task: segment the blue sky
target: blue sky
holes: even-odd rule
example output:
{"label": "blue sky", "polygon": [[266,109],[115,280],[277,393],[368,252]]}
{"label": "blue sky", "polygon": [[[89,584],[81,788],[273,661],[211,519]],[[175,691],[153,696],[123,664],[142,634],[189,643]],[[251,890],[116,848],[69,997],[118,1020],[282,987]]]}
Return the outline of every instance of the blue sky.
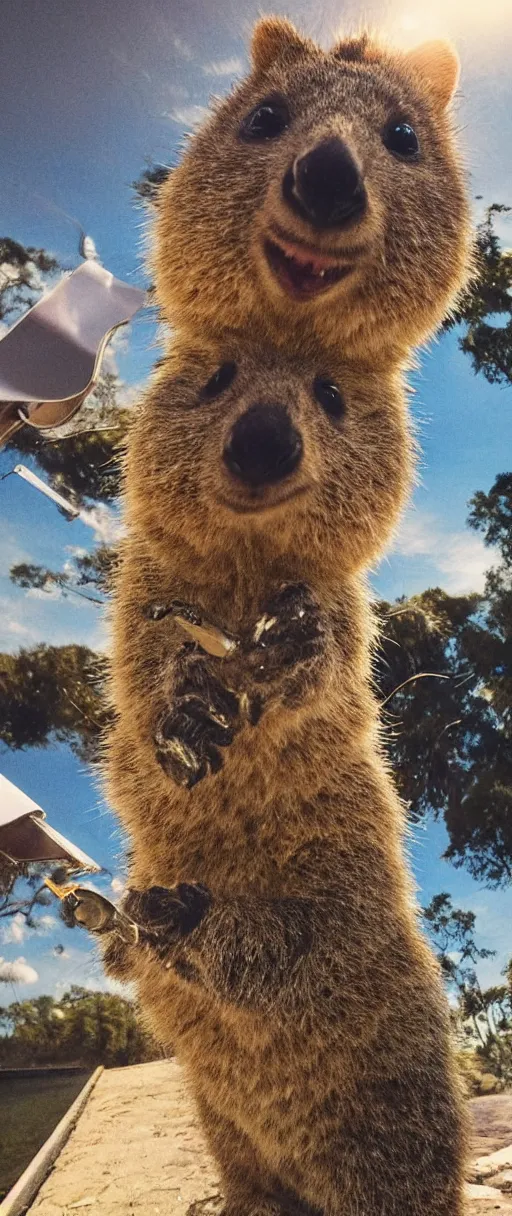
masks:
{"label": "blue sky", "polygon": [[[246,39],[261,5],[251,0],[191,0],[178,6],[174,0],[48,1],[40,5],[18,0],[2,33],[0,53],[4,121],[0,135],[0,209],[2,234],[51,250],[67,267],[78,264],[76,223],[92,235],[105,265],[122,279],[144,286],[142,215],[134,207],[129,186],[149,159],[171,165],[177,159],[183,135],[204,114],[210,94],[223,94],[247,66]],[[455,335],[448,335],[424,352],[415,376],[412,408],[422,448],[418,485],[395,545],[371,577],[377,591],[388,599],[438,584],[453,592],[480,589],[492,557],[477,535],[465,529],[468,499],[476,489],[489,489],[496,474],[509,465],[512,446],[512,394],[474,376],[468,359],[459,352]],[[401,0],[318,4],[313,11],[304,0],[267,6],[289,16],[326,44],[335,30],[355,30],[364,19],[405,47],[432,36],[451,36],[460,51],[463,72],[458,114],[470,180],[477,215],[488,202],[512,203],[512,85],[510,77],[512,34],[509,0],[430,0]],[[14,561],[31,560],[58,569],[76,548],[90,546],[94,534],[82,522],[66,523],[53,506],[14,476],[0,485],[0,646],[3,650],[36,643],[79,641],[101,649],[107,637],[99,610],[86,602],[18,590],[9,582],[8,569]],[[103,889],[119,886],[122,874],[122,839],[94,781],[66,747],[2,754],[0,768],[46,809],[52,822],[110,870]],[[438,890],[451,890],[455,903],[476,910],[482,944],[496,948],[498,956],[481,967],[482,980],[494,980],[511,952],[512,892],[486,892],[464,873],[439,860],[445,841],[443,825],[427,824],[415,829],[409,848],[422,903]],[[38,972],[38,982],[18,988],[18,995],[61,991],[71,982],[100,986],[104,981],[87,938],[47,919],[36,936],[13,924],[0,931],[0,957],[23,958]],[[156,355],[151,320],[140,313],[113,353],[116,365],[127,385],[142,385]],[[512,220],[502,219],[500,231],[506,245],[512,245]],[[12,457],[0,453],[0,473],[13,466]],[[52,952],[57,941],[65,945],[64,956]]]}

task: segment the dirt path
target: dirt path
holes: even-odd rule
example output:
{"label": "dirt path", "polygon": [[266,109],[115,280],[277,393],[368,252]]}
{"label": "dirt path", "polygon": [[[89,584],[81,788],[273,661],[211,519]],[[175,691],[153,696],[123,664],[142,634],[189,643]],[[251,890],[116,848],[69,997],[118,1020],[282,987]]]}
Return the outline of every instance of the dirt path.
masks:
{"label": "dirt path", "polygon": [[[166,1061],[103,1072],[75,1129],[26,1216],[82,1216],[126,1216],[143,1211],[148,1216],[218,1216],[221,1205],[215,1167],[207,1153],[192,1103],[186,1091],[180,1069],[175,1061]],[[492,1212],[502,1216],[512,1216],[512,1146],[512,1103],[512,1094],[475,1099],[470,1103],[474,1126],[472,1146],[473,1165],[467,1195],[467,1216],[486,1216]]]}
{"label": "dirt path", "polygon": [[473,1099],[470,1104],[474,1127],[474,1135],[472,1141],[472,1153],[476,1158],[503,1148],[512,1143],[512,1093],[507,1094],[491,1095],[481,1098]]}
{"label": "dirt path", "polygon": [[29,1211],[29,1216],[63,1216],[67,1213],[88,1216],[127,1216],[140,1211],[161,1216],[185,1216],[190,1205],[195,1201],[198,1215],[209,1216],[218,1210],[221,1201],[200,1202],[218,1194],[215,1168],[207,1154],[192,1104],[185,1090],[181,1070],[175,1061],[163,1061],[129,1068],[108,1070],[102,1074],[75,1129]]}

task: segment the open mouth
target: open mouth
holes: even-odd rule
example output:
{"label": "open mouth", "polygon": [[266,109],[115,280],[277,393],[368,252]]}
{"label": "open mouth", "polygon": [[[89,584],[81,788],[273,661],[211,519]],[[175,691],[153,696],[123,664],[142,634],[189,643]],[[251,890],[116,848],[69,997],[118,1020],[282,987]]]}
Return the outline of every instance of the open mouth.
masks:
{"label": "open mouth", "polygon": [[283,246],[268,238],[264,241],[264,250],[268,265],[284,290],[297,300],[308,300],[328,290],[351,272],[352,268],[351,264],[341,264],[334,258],[314,254],[306,248],[302,249],[299,245]]}

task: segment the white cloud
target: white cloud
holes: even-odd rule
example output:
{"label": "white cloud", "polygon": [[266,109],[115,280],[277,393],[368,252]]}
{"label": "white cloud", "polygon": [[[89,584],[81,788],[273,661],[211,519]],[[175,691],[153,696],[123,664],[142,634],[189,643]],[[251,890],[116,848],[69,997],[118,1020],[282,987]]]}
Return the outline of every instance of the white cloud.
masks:
{"label": "white cloud", "polygon": [[50,914],[45,914],[37,918],[37,931],[41,933],[47,933],[53,930],[58,923],[56,917]]}
{"label": "white cloud", "polygon": [[16,943],[21,944],[26,936],[27,930],[25,919],[21,914],[16,914],[2,927],[1,934],[1,938],[2,944],[9,944]]}
{"label": "white cloud", "polygon": [[193,59],[193,53],[187,42],[176,36],[173,40],[173,44],[174,48],[180,57],[188,62]]}
{"label": "white cloud", "polygon": [[175,101],[183,101],[188,99],[190,95],[188,90],[185,86],[175,82],[165,82],[165,93],[167,96]]}
{"label": "white cloud", "polygon": [[436,581],[440,583],[444,589],[453,594],[464,594],[474,591],[479,592],[484,590],[485,575],[492,563],[490,553],[479,536],[468,531],[445,531],[439,520],[433,515],[419,511],[411,511],[406,515],[396,538],[393,551],[407,557],[422,557],[434,568]]}
{"label": "white cloud", "polygon": [[124,526],[118,514],[103,504],[99,504],[89,509],[83,508],[80,512],[79,518],[87,525],[94,529],[95,539],[104,543],[113,543],[123,535]]}
{"label": "white cloud", "polygon": [[244,69],[244,60],[240,57],[233,57],[228,59],[216,61],[203,65],[203,73],[208,76],[220,77],[240,75]]}
{"label": "white cloud", "polygon": [[2,290],[10,284],[17,282],[19,278],[19,271],[18,267],[8,262],[0,263],[0,290]]}
{"label": "white cloud", "polygon": [[147,388],[148,380],[146,379],[130,384],[124,384],[120,390],[117,397],[119,405],[125,407],[130,407],[140,403],[143,395]]}
{"label": "white cloud", "polygon": [[8,983],[23,984],[35,983],[39,977],[37,971],[26,963],[25,959],[21,957],[10,962],[0,957],[0,982]]}
{"label": "white cloud", "polygon": [[32,587],[26,590],[26,598],[28,599],[49,601],[52,600],[60,600],[62,593],[61,588],[55,585],[52,587],[48,585],[48,589],[40,587]]}
{"label": "white cloud", "polygon": [[125,885],[124,881],[119,878],[115,876],[112,880],[111,885],[112,890],[117,894],[121,894],[125,889]]}
{"label": "white cloud", "polygon": [[3,623],[4,630],[16,636],[23,636],[26,641],[27,636],[33,636],[28,628],[20,622],[14,619],[6,619]]}
{"label": "white cloud", "polygon": [[199,126],[210,113],[208,107],[197,104],[191,104],[180,107],[177,107],[170,111],[165,112],[163,116],[182,126],[193,129]]}
{"label": "white cloud", "polygon": [[[131,325],[127,324],[118,327],[111,336],[103,356],[102,365],[102,374],[110,373],[115,375],[119,375],[118,356],[126,354],[130,348]],[[82,429],[77,427],[75,422],[75,429]],[[82,420],[84,415],[82,412]]]}
{"label": "white cloud", "polygon": [[8,531],[7,526],[2,532],[0,540],[0,570],[4,571],[8,569],[11,565],[31,561],[30,555],[21,547],[13,528]]}
{"label": "white cloud", "polygon": [[28,928],[26,922],[25,917],[19,913],[11,918],[9,918],[3,926],[0,933],[0,939],[3,945],[10,944],[22,944],[25,940],[28,934],[35,934],[42,936],[52,931],[58,923],[55,917],[50,914],[45,914],[37,917],[35,930]]}
{"label": "white cloud", "polygon": [[33,597],[13,589],[12,596],[0,596],[0,652],[15,653],[21,647],[30,647],[44,640],[48,644],[62,645],[75,642],[89,646],[93,649],[104,649],[106,640],[103,623],[97,605],[86,600],[77,598],[61,599],[55,604],[50,596]]}
{"label": "white cloud", "polygon": [[[6,596],[0,596],[0,650],[10,653],[23,645],[29,645],[40,640],[40,629],[21,622],[18,618],[20,613],[20,603]],[[26,592],[22,600],[26,601]]]}

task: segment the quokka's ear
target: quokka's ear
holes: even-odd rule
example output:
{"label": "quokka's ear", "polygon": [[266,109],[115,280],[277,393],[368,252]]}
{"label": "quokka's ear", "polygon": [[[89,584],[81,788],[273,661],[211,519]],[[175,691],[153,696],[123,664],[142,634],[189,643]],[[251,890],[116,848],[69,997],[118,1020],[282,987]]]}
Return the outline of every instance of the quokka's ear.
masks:
{"label": "quokka's ear", "polygon": [[314,45],[311,40],[301,35],[290,21],[283,18],[270,16],[261,18],[254,27],[251,45],[251,57],[254,70],[260,72],[266,71],[272,63],[282,60],[287,62],[299,57],[309,49],[314,49]]}
{"label": "quokka's ear", "polygon": [[407,65],[422,81],[434,102],[443,110],[449,106],[458,85],[460,70],[459,58],[454,48],[449,43],[439,40],[424,43],[405,53],[404,58]]}

